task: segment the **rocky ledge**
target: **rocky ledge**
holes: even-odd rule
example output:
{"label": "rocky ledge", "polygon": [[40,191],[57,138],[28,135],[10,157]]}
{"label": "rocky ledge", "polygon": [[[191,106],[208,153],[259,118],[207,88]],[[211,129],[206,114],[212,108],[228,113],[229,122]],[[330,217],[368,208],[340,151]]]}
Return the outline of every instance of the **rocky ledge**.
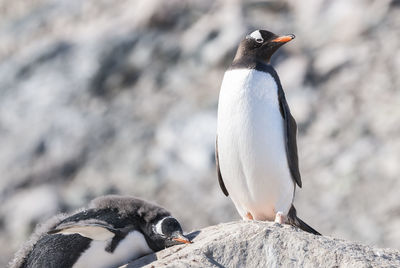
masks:
{"label": "rocky ledge", "polygon": [[190,233],[193,240],[193,244],[172,247],[154,254],[148,255],[136,260],[129,264],[124,266],[125,268],[148,267],[400,267],[400,250],[376,248],[349,241],[323,236],[315,236],[304,232],[294,227],[265,222],[248,222],[241,221],[221,224]]}

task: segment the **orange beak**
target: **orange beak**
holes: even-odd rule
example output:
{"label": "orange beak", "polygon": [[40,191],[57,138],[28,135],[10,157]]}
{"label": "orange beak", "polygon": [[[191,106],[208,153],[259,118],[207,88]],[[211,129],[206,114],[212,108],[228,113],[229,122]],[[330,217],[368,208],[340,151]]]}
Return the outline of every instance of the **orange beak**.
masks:
{"label": "orange beak", "polygon": [[272,40],[271,41],[271,42],[284,43],[288,42],[295,38],[295,35],[291,34],[288,35],[280,36]]}
{"label": "orange beak", "polygon": [[173,238],[172,239],[172,240],[182,243],[187,244],[191,244],[192,242],[190,240],[183,236],[179,236],[181,237]]}

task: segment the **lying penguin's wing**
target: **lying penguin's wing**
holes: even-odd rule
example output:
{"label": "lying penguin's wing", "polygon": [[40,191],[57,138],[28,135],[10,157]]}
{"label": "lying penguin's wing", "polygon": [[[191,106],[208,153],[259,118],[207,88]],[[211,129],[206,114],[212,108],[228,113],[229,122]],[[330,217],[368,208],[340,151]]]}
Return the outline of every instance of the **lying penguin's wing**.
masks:
{"label": "lying penguin's wing", "polygon": [[115,235],[114,233],[110,231],[106,228],[97,226],[92,226],[88,225],[90,226],[77,226],[63,229],[53,233],[68,235],[71,234],[80,234],[81,236],[89,238],[93,240],[97,240],[104,241],[114,237]]}
{"label": "lying penguin's wing", "polygon": [[221,189],[226,196],[229,196],[229,194],[224,184],[220,170],[219,164],[218,149],[218,137],[216,138],[215,153],[216,165],[218,177],[219,184]]}
{"label": "lying penguin's wing", "polygon": [[89,238],[93,240],[98,240],[102,241],[107,240],[113,238],[116,234],[117,230],[116,230],[106,223],[102,221],[92,220],[88,221],[74,222],[69,222],[61,224],[52,230],[47,233],[50,234],[63,234],[65,235],[78,234],[84,237]]}

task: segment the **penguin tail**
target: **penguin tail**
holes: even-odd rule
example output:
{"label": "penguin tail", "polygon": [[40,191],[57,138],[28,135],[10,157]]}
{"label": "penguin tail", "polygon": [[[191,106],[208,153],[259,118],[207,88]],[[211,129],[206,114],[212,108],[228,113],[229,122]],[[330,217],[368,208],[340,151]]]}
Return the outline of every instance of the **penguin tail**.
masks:
{"label": "penguin tail", "polygon": [[321,235],[321,234],[303,221],[299,218],[297,217],[297,213],[295,207],[292,205],[288,213],[288,222],[289,224],[297,227],[309,233],[316,235]]}

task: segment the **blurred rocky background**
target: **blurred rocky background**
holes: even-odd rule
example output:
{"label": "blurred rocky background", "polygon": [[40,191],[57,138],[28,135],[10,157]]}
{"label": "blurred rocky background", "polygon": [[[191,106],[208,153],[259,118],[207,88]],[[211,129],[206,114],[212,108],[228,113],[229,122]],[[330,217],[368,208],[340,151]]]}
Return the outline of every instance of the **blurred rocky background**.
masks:
{"label": "blurred rocky background", "polygon": [[299,125],[298,142],[303,183],[295,198],[300,217],[324,234],[382,247],[400,248],[400,0],[306,0],[302,1],[158,0],[113,1],[109,0],[1,0],[0,8],[0,267],[6,264],[14,252],[30,234],[36,224],[56,213],[71,210],[84,205],[94,197],[107,193],[130,194],[157,202],[170,210],[183,224],[187,231],[239,218],[229,199],[222,194],[216,179],[214,161],[217,100],[224,71],[230,63],[239,40],[250,31],[261,28],[282,34],[293,33],[298,37],[278,51],[272,62],[278,71],[292,111]]}

